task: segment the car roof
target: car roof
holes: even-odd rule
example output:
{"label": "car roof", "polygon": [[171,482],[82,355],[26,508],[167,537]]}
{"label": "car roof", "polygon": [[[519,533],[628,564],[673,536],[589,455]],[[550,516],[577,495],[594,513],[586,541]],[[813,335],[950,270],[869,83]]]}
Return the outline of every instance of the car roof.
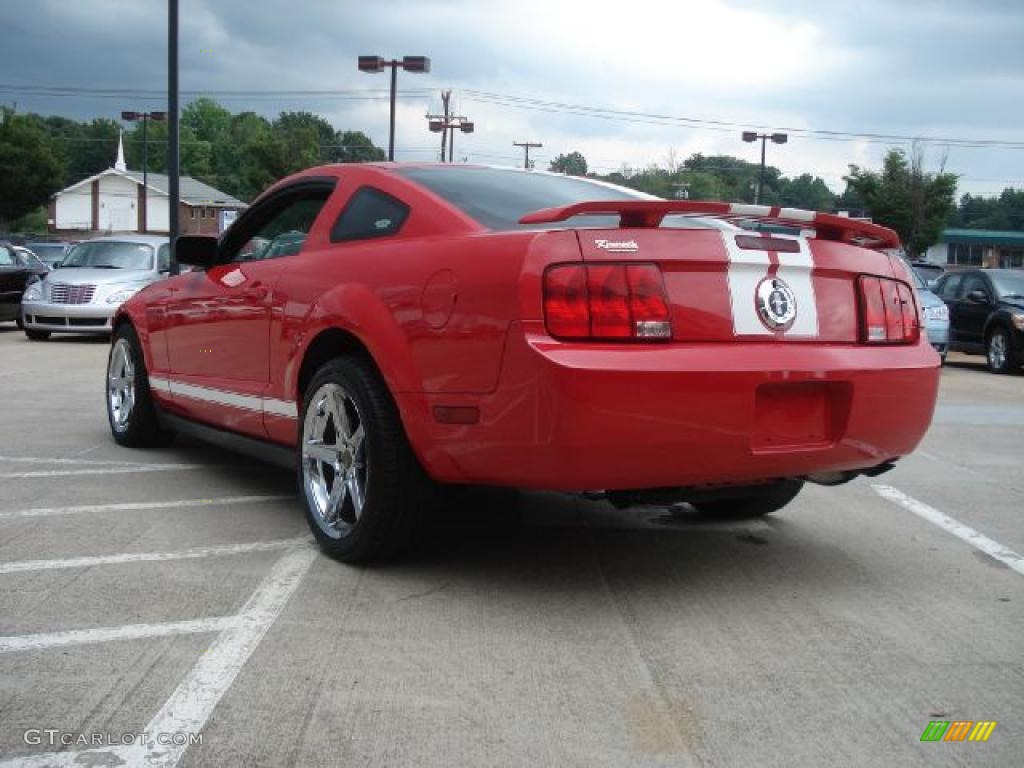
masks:
{"label": "car roof", "polygon": [[113,235],[85,240],[78,243],[115,242],[145,244],[155,246],[165,244],[169,242],[169,238],[165,236],[150,235],[126,233],[122,235]]}

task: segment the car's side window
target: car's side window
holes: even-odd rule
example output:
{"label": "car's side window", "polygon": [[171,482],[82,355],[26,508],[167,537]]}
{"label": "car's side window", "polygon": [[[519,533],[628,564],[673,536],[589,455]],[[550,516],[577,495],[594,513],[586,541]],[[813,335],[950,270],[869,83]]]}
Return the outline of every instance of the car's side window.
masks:
{"label": "car's side window", "polygon": [[299,190],[278,200],[266,201],[266,211],[257,211],[255,220],[247,222],[248,226],[238,230],[233,243],[228,243],[222,257],[224,262],[247,262],[298,254],[316,219],[331,193],[331,189],[324,187],[311,187]]}
{"label": "car's side window", "polygon": [[157,270],[162,273],[170,271],[170,248],[169,244],[163,244],[158,247],[157,254]]}
{"label": "car's side window", "polygon": [[966,297],[970,296],[971,292],[976,291],[983,291],[991,299],[991,293],[984,279],[979,275],[973,274],[967,276],[964,281],[964,285],[960,295]]}
{"label": "car's side window", "polygon": [[356,190],[338,217],[331,230],[331,242],[339,242],[368,239],[393,235],[399,232],[410,212],[409,206],[398,199],[376,188],[365,186]]}
{"label": "car's side window", "polygon": [[957,290],[962,280],[962,275],[958,274],[951,274],[944,278],[940,288],[940,295],[943,299],[954,300],[957,295]]}
{"label": "car's side window", "polygon": [[0,246],[0,266],[15,266],[17,263],[13,251],[4,246]]}

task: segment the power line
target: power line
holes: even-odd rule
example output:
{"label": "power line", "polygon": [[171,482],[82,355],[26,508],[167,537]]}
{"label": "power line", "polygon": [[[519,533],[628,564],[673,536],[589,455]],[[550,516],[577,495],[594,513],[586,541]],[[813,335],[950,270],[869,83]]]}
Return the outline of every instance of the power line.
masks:
{"label": "power line", "polygon": [[513,142],[513,146],[522,147],[524,150],[524,163],[523,168],[528,169],[531,167],[530,160],[530,148],[542,148],[544,144],[537,142],[531,142],[527,141],[525,142]]}
{"label": "power line", "polygon": [[836,141],[862,141],[878,143],[909,142],[929,143],[961,148],[991,148],[1024,149],[1024,142],[989,139],[975,139],[829,130],[765,125],[605,108],[467,89],[464,93],[467,99],[478,102],[529,110],[567,114],[627,122],[661,125],[684,125],[688,127],[732,133],[738,129],[771,130],[785,131],[807,138]]}

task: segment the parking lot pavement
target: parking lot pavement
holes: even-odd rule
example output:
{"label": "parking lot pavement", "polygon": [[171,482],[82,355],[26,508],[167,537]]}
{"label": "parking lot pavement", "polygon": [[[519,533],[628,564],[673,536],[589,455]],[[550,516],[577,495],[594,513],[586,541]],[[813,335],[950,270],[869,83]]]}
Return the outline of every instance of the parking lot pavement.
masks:
{"label": "parking lot pavement", "polygon": [[[809,487],[790,507],[765,521],[726,522],[650,507],[625,510],[556,494],[524,494],[518,508],[466,510],[439,523],[421,555],[387,567],[352,569],[318,555],[304,526],[290,474],[183,439],[170,448],[139,453],[118,448],[108,436],[101,394],[106,343],[59,338],[39,344],[0,324],[0,722],[0,765],[754,766],[1019,765],[1024,749],[1024,567],[1017,553],[1024,552],[1024,376],[994,377],[969,358],[950,357],[935,424],[920,451],[887,475],[837,488]],[[930,721],[998,721],[987,743],[921,742],[921,734]]]}

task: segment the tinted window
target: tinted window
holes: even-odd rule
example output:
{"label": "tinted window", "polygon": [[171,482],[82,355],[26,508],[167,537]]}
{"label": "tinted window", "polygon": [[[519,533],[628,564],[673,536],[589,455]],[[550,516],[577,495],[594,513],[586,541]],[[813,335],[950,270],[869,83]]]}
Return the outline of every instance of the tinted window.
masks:
{"label": "tinted window", "polygon": [[981,290],[991,298],[991,292],[986,282],[983,277],[977,274],[970,274],[965,277],[963,286],[960,295],[966,297],[973,291]]}
{"label": "tinted window", "polygon": [[239,262],[260,260],[299,253],[307,236],[331,192],[329,188],[314,185],[295,190],[291,193],[265,201],[259,210],[254,210],[241,229],[232,228],[230,232],[237,246],[237,250],[229,246],[226,251],[229,261]]}
{"label": "tinted window", "polygon": [[[488,228],[500,230],[525,228],[517,222],[525,214],[541,209],[591,200],[620,200],[651,199],[651,197],[632,190],[573,177],[508,169],[463,166],[446,168],[426,167],[412,167],[400,169],[398,173],[425,187]],[[618,217],[600,216],[587,216],[587,226],[618,226]],[[545,229],[551,225],[540,225]]]}
{"label": "tinted window", "polygon": [[331,231],[331,242],[365,239],[392,235],[398,232],[408,216],[409,207],[394,197],[374,188],[362,187],[355,192],[340,214]]}
{"label": "tinted window", "polygon": [[962,274],[952,274],[944,277],[938,288],[939,293],[941,297],[948,300],[952,300],[956,298],[958,288],[962,281]]}

